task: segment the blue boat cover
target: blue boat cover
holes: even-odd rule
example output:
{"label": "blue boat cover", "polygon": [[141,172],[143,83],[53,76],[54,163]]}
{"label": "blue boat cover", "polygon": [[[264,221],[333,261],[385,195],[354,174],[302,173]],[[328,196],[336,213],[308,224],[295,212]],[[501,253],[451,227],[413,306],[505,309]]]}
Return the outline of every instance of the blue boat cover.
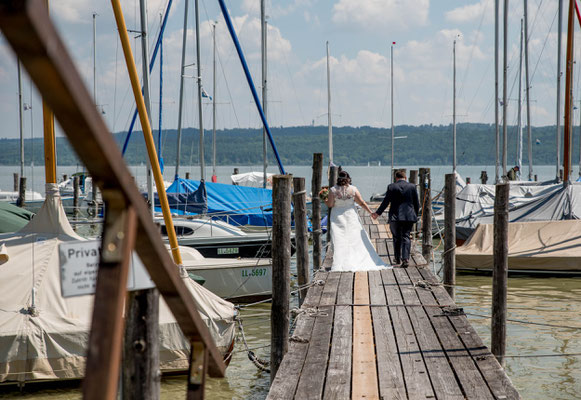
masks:
{"label": "blue boat cover", "polygon": [[[272,226],[272,190],[266,189],[191,180],[178,178],[166,190],[167,195],[172,212],[179,214],[198,214],[207,213],[218,219],[241,225]],[[159,207],[159,201],[156,194],[156,207]]]}

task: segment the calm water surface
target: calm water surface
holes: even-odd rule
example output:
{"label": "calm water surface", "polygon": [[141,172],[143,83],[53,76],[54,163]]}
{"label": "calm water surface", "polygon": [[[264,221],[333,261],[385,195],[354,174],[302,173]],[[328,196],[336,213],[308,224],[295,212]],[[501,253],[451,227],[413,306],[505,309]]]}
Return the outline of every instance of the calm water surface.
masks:
{"label": "calm water surface", "polygon": [[[581,399],[581,329],[559,328],[508,322],[506,371],[524,399]],[[508,302],[508,318],[549,324],[581,327],[581,278],[552,278],[510,277],[509,281]],[[260,372],[249,360],[242,344],[238,342],[225,379],[209,379],[207,383],[207,399],[265,399],[270,381],[268,373]],[[489,276],[459,275],[457,279],[457,302],[467,313],[490,316],[492,284]],[[247,308],[242,313],[248,345],[261,358],[268,359],[270,337],[269,304]],[[384,191],[389,175],[389,167],[346,167],[365,198],[376,192]],[[39,389],[26,385],[23,393],[9,391],[4,387],[0,387],[0,398],[69,400],[81,398],[80,389],[69,386],[61,388]],[[185,377],[163,378],[161,398],[169,400],[185,397]],[[469,315],[469,320],[483,339],[486,345],[490,345],[490,319]],[[10,190],[12,185],[12,173],[18,171],[18,167],[0,167],[0,189]],[[490,178],[494,176],[494,167],[459,167],[460,174],[465,177],[470,175],[475,182],[483,169],[487,171]],[[444,173],[450,173],[451,167],[432,167],[433,189],[442,188]],[[309,166],[288,166],[287,170],[297,176],[305,176],[309,188],[311,171]],[[552,179],[555,168],[551,166],[535,167],[540,180]],[[41,192],[44,175],[42,167],[34,167],[34,189]],[[218,167],[219,182],[229,183],[229,175],[234,167]],[[139,182],[145,178],[145,167],[131,167]],[[59,168],[59,174],[77,172],[75,167]],[[173,178],[173,168],[166,167],[166,180]],[[240,167],[241,172],[260,170],[260,167]],[[192,171],[192,178],[196,178],[197,168],[185,168],[183,172]],[[438,252],[435,269],[440,269]]]}

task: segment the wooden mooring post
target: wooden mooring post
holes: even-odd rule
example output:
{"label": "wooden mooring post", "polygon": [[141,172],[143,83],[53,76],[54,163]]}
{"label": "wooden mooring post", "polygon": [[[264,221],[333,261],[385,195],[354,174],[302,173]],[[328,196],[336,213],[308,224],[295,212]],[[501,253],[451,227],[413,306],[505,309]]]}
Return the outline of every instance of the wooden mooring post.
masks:
{"label": "wooden mooring post", "polygon": [[159,398],[161,374],[159,367],[159,291],[156,288],[127,292],[127,303],[126,322],[123,354],[122,399],[127,400],[153,399]]}
{"label": "wooden mooring post", "polygon": [[[331,166],[329,170],[329,191],[335,184],[336,186],[338,175],[338,167],[336,166]],[[328,208],[327,229],[327,243],[330,243],[331,239],[331,216],[332,208]]]}
{"label": "wooden mooring post", "polygon": [[317,270],[321,268],[322,241],[321,222],[321,201],[318,195],[321,189],[322,181],[323,159],[323,153],[313,153],[312,179],[311,192],[312,196],[311,200],[312,204],[312,222],[313,260],[313,269]]}
{"label": "wooden mooring post", "polygon": [[483,170],[485,171],[481,171],[481,174],[480,179],[482,184],[486,184],[488,180],[488,178],[487,171]]}
{"label": "wooden mooring post", "polygon": [[273,214],[272,237],[272,291],[271,322],[271,341],[270,376],[271,384],[274,379],[277,371],[288,348],[289,328],[290,269],[291,253],[291,189],[292,175],[275,175],[273,179]]}
{"label": "wooden mooring post", "polygon": [[506,183],[496,185],[494,209],[494,235],[493,248],[494,254],[492,304],[491,339],[491,351],[502,366],[504,363],[504,358],[506,347],[506,324],[507,302],[508,266],[508,216],[509,194],[510,185]]}
{"label": "wooden mooring post", "polygon": [[78,176],[74,176],[73,181],[73,218],[77,220],[79,213],[79,208],[80,186],[80,177]]}
{"label": "wooden mooring post", "polygon": [[[293,179],[294,190],[293,195],[295,230],[296,256],[296,261],[298,277],[298,283],[300,287],[304,287],[310,280],[309,257],[308,235],[306,205],[306,201],[305,178],[297,177]],[[299,306],[302,305],[308,289],[306,288],[299,291]]]}
{"label": "wooden mooring post", "polygon": [[190,172],[186,172],[185,175],[185,179],[188,180],[190,179]]}
{"label": "wooden mooring post", "polygon": [[24,208],[26,205],[26,195],[25,197],[26,191],[26,182],[27,178],[25,177],[20,177],[20,182],[19,187],[18,189],[19,193],[17,201],[17,206]]}
{"label": "wooden mooring post", "polygon": [[418,181],[418,170],[410,170],[409,182],[414,184],[417,185]]}
{"label": "wooden mooring post", "polygon": [[456,272],[455,261],[456,236],[455,231],[455,211],[456,189],[456,174],[445,174],[445,215],[444,250],[443,259],[444,263],[443,272],[444,284],[447,291],[451,298],[454,299],[455,295],[455,276]]}
{"label": "wooden mooring post", "polygon": [[14,173],[13,176],[13,188],[14,192],[17,192],[19,189],[19,173]]}
{"label": "wooden mooring post", "polygon": [[422,224],[422,254],[428,264],[431,262],[432,252],[433,245],[432,241],[431,194],[430,190],[431,186],[430,168],[420,168],[419,172],[420,178],[420,207],[422,214],[421,218]]}

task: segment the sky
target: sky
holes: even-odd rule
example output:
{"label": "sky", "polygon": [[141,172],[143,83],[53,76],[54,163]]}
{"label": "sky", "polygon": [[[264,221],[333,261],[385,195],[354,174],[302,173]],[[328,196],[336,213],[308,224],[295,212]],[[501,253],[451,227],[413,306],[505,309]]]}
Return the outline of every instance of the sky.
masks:
{"label": "sky", "polygon": [[[456,39],[457,122],[494,123],[494,0],[357,0],[267,0],[268,20],[268,119],[271,126],[327,125],[326,41],[330,48],[332,121],[334,126],[357,126],[390,127],[390,48],[393,42],[394,108],[394,125],[450,124],[452,119],[453,77],[453,43]],[[112,132],[127,131],[134,103],[110,2],[105,1],[77,0],[50,0],[51,15],[71,55],[92,93],[93,83],[93,13],[97,13],[96,103]],[[199,0],[202,81],[205,91],[217,99],[216,129],[259,127],[261,123],[238,58],[216,0]],[[531,108],[531,124],[536,127],[556,123],[557,43],[557,1],[529,0],[529,52]],[[183,25],[185,0],[173,0],[163,44],[163,71],[162,125],[165,130],[177,127]],[[261,90],[260,31],[260,0],[226,0],[259,94]],[[17,69],[14,54],[4,38],[0,36],[0,138],[19,137]],[[520,23],[523,13],[523,0],[512,0],[509,5],[508,54],[508,124],[517,123]],[[23,77],[24,137],[40,137],[42,124],[40,99],[25,73]],[[196,66],[186,67],[183,127],[198,127]],[[138,0],[121,0],[132,42],[134,57],[141,74],[141,47],[135,31],[140,31]],[[167,0],[147,0],[149,55],[159,31],[161,16],[168,4]],[[160,70],[157,62],[150,77],[153,128],[158,129],[160,97]],[[194,1],[189,2],[186,66],[196,62]],[[212,26],[216,21],[217,73],[215,94],[213,89]],[[205,130],[213,127],[211,101],[203,99],[203,123]],[[575,94],[579,88],[579,67],[574,67]],[[564,13],[563,42],[566,37],[566,8]],[[576,34],[576,43],[580,43],[581,35]]]}

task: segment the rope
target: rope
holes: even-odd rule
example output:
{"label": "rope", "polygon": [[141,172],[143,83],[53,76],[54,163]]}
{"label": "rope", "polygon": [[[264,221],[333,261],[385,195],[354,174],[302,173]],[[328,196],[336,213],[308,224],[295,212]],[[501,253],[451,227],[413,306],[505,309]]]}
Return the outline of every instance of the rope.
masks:
{"label": "rope", "polygon": [[249,360],[260,370],[266,372],[270,373],[270,369],[268,368],[270,364],[269,360],[264,360],[255,355],[255,354],[249,347],[245,335],[242,320],[238,318],[237,320],[241,336],[242,341],[247,352]]}
{"label": "rope", "polygon": [[[577,330],[581,330],[581,326],[576,326],[562,325],[543,323],[513,319],[506,318],[506,321],[523,324],[542,326],[557,328],[570,329]],[[492,319],[492,316],[482,314],[472,313],[466,313],[466,315],[474,316],[476,317]]]}

